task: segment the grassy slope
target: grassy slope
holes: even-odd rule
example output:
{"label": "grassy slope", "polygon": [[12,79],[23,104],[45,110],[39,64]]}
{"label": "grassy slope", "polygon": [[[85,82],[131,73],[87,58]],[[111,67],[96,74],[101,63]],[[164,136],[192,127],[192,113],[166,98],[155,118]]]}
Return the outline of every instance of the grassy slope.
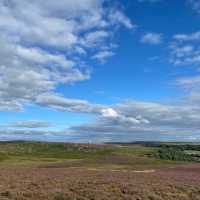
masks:
{"label": "grassy slope", "polygon": [[0,143],[0,162],[1,166],[24,165],[45,165],[58,163],[66,163],[60,166],[80,167],[84,167],[96,169],[98,168],[109,169],[147,169],[159,167],[163,165],[173,164],[177,162],[168,161],[152,158],[148,156],[159,149],[155,147],[146,147],[139,145],[130,145],[126,146],[114,145],[81,145],[58,143],[48,143],[26,142],[9,142],[7,143]]}
{"label": "grassy slope", "polygon": [[40,164],[38,163],[49,162],[55,162],[67,160],[72,160],[89,159],[94,159],[101,156],[109,154],[112,150],[113,149],[106,148],[82,147],[84,146],[75,145],[60,143],[50,143],[28,142],[9,142],[7,143],[0,143],[0,159],[1,163],[27,164],[31,163]]}

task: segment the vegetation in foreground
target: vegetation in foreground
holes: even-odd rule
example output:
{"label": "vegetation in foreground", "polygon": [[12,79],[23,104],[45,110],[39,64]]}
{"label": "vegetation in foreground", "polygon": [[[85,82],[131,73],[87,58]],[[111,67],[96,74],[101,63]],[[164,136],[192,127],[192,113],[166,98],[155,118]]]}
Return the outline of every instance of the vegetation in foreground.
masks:
{"label": "vegetation in foreground", "polygon": [[196,145],[186,144],[182,145],[178,144],[124,144],[107,144],[103,145],[81,144],[52,143],[30,142],[1,142],[0,147],[0,200],[77,200],[160,200],[162,199],[171,200],[175,199],[180,200],[196,200],[200,199],[200,169],[199,158],[200,146]]}

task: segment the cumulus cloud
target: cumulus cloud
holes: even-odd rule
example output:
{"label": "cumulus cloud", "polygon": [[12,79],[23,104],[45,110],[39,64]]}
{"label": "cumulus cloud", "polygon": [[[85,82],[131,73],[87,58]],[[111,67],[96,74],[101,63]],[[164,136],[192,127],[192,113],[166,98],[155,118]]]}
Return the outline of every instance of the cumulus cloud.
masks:
{"label": "cumulus cloud", "polygon": [[162,43],[162,34],[158,33],[154,33],[150,32],[145,34],[144,34],[142,38],[141,37],[141,42],[144,43],[148,44],[157,45],[161,43]]}
{"label": "cumulus cloud", "polygon": [[[46,2],[39,0],[32,1],[22,0],[2,0],[0,3],[0,41],[1,45],[0,50],[0,110],[21,110],[26,103],[30,102],[35,103],[38,97],[44,93],[53,93],[60,84],[68,84],[89,79],[91,71],[91,67],[87,65],[86,60],[95,58],[97,60],[104,61],[109,57],[113,55],[112,40],[113,34],[111,30],[116,27],[123,26],[129,29],[134,28],[131,20],[116,8],[105,7],[103,0],[76,0],[72,1],[64,0],[57,2],[50,0]],[[98,45],[104,47],[104,50],[100,48],[97,52]]]}
{"label": "cumulus cloud", "polygon": [[119,116],[119,115],[114,109],[110,108],[105,108],[107,109],[103,109],[102,108],[101,113],[103,117],[106,117],[111,118],[109,117],[115,118]]}

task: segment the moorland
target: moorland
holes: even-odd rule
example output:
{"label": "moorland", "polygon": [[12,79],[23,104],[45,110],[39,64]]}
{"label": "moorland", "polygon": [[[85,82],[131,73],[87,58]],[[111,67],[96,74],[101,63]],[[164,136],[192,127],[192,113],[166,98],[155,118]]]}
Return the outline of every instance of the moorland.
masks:
{"label": "moorland", "polygon": [[184,143],[136,142],[138,143],[88,144],[56,143],[16,141],[14,142],[0,142],[0,200],[85,200],[159,200],[163,199],[170,200],[174,199],[181,200],[200,200],[200,144]]}

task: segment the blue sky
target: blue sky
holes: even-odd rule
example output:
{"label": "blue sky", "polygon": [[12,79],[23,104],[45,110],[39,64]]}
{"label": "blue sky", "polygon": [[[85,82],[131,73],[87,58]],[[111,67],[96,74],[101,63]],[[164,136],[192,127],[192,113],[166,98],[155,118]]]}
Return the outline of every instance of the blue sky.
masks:
{"label": "blue sky", "polygon": [[45,1],[37,0],[33,2],[25,0],[2,0],[0,4],[0,109],[0,140],[7,140],[19,139],[32,140],[87,142],[127,141],[141,140],[184,141],[200,141],[200,93],[199,89],[200,83],[200,0],[171,1],[163,0],[75,0]]}

